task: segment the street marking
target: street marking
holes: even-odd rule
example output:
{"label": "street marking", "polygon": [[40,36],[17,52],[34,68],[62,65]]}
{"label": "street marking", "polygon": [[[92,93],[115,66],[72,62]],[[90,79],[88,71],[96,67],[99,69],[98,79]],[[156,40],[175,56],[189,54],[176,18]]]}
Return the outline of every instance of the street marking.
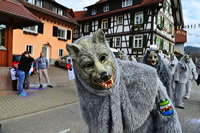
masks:
{"label": "street marking", "polygon": [[70,129],[66,129],[66,130],[61,131],[58,133],[68,133],[66,132],[70,131]]}

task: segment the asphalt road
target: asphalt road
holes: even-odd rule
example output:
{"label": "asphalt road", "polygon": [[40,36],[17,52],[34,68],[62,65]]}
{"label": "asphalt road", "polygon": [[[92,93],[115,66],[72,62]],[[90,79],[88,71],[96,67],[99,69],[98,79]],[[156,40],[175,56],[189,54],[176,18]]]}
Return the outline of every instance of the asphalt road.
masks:
{"label": "asphalt road", "polygon": [[86,133],[86,126],[82,119],[81,118],[79,111],[79,107],[77,103],[73,104],[67,105],[60,107],[59,107],[46,111],[20,117],[8,120],[2,122],[2,132],[0,132],[1,133]]}

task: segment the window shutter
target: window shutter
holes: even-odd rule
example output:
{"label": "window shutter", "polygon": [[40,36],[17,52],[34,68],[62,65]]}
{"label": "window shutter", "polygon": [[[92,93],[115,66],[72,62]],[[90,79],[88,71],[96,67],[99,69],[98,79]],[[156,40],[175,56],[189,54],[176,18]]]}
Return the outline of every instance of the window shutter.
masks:
{"label": "window shutter", "polygon": [[82,24],[82,33],[84,33],[84,26],[86,25]]}
{"label": "window shutter", "polygon": [[143,35],[143,47],[147,47],[148,39],[147,35]]}
{"label": "window shutter", "polygon": [[160,50],[164,50],[163,49],[164,40],[162,38],[160,41]]}
{"label": "window shutter", "polygon": [[67,40],[70,40],[71,38],[71,31],[69,30],[67,30]]}
{"label": "window shutter", "polygon": [[89,29],[90,27],[89,31],[92,32],[92,23],[91,21],[90,25]]}
{"label": "window shutter", "polygon": [[43,23],[39,25],[38,26],[38,33],[44,34],[43,33],[44,23]]}
{"label": "window shutter", "polygon": [[110,46],[112,49],[113,45],[113,40],[114,39],[110,38]]}
{"label": "window shutter", "polygon": [[58,27],[54,26],[53,27],[53,36],[57,37],[58,31]]}
{"label": "window shutter", "polygon": [[162,18],[162,28],[164,28],[165,22],[165,18],[163,16]]}
{"label": "window shutter", "polygon": [[101,20],[98,20],[98,28],[102,29],[101,28]]}
{"label": "window shutter", "polygon": [[172,51],[172,45],[173,44],[169,43],[169,53],[173,52]]}
{"label": "window shutter", "polygon": [[111,18],[108,18],[108,28],[111,28]]}
{"label": "window shutter", "polygon": [[157,36],[155,36],[154,40],[154,44],[156,44],[157,38]]}
{"label": "window shutter", "polygon": [[133,48],[133,36],[129,36],[129,48]]}
{"label": "window shutter", "polygon": [[158,24],[158,14],[156,14],[156,24]]}
{"label": "window shutter", "polygon": [[149,19],[148,14],[148,10],[147,10],[143,12],[143,14],[144,20],[143,18],[144,22],[142,23],[146,24],[144,23],[148,23],[148,17]]}
{"label": "window shutter", "polygon": [[131,13],[130,16],[130,24],[132,24],[133,26],[134,22],[134,13]]}

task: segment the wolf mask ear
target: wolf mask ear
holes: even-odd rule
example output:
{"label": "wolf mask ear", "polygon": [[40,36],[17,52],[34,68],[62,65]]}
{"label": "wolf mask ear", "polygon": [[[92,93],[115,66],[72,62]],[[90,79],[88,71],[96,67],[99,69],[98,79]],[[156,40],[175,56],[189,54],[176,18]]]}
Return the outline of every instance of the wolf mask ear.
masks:
{"label": "wolf mask ear", "polygon": [[77,55],[80,51],[80,47],[78,46],[76,45],[78,44],[72,44],[74,43],[70,44],[67,44],[66,47],[67,51],[68,49],[69,55],[73,58],[71,59],[75,59]]}
{"label": "wolf mask ear", "polygon": [[93,42],[98,43],[98,42],[104,44],[106,44],[106,38],[104,32],[100,29],[98,29],[93,35],[92,40]]}
{"label": "wolf mask ear", "polygon": [[150,54],[150,50],[148,50],[146,51],[147,55]]}

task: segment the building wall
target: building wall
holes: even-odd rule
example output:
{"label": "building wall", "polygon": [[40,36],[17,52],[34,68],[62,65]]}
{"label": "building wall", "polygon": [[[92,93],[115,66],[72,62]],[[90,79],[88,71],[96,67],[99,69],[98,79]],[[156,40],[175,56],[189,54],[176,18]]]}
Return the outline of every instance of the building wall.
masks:
{"label": "building wall", "polygon": [[[32,57],[34,58],[38,58],[40,55],[41,50],[42,52],[42,47],[45,45],[49,47],[49,58],[51,63],[54,63],[54,59],[55,60],[59,58],[59,49],[63,49],[64,53],[63,55],[68,55],[68,53],[66,49],[66,44],[68,43],[72,43],[72,31],[72,27],[66,26],[59,24],[54,21],[49,20],[42,18],[39,19],[44,23],[44,25],[43,34],[39,34],[39,33],[36,35],[24,33],[24,31],[20,29],[14,30],[13,35],[13,54],[22,54],[26,49],[26,45],[30,45],[33,46],[33,52]],[[70,30],[71,32],[71,39],[67,41],[65,40],[60,40],[56,37],[53,36],[53,26],[54,26],[68,30]]]}

